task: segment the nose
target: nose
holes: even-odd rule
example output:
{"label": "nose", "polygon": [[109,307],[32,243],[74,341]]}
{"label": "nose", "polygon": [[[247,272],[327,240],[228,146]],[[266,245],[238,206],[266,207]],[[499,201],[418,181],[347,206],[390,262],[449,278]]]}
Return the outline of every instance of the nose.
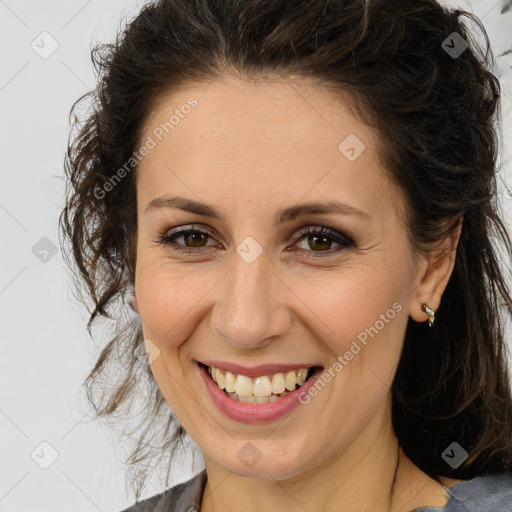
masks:
{"label": "nose", "polygon": [[291,330],[292,320],[288,300],[291,293],[286,285],[267,264],[263,254],[250,264],[236,254],[230,272],[225,276],[223,285],[216,287],[216,296],[210,321],[213,332],[225,338],[236,348],[250,349],[264,348],[275,339],[283,336]]}

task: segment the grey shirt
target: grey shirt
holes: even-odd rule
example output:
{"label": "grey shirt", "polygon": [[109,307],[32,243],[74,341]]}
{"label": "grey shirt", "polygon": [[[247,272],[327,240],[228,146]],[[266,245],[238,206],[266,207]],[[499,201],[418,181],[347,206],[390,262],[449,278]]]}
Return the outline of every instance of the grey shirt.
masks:
{"label": "grey shirt", "polygon": [[[512,473],[508,472],[500,474],[480,476],[457,484],[451,487],[443,486],[449,495],[448,501],[444,507],[425,507],[417,508],[410,512],[512,512]],[[144,500],[120,512],[200,512],[202,497],[207,480],[206,470],[203,470],[190,480],[179,484],[161,493]]]}

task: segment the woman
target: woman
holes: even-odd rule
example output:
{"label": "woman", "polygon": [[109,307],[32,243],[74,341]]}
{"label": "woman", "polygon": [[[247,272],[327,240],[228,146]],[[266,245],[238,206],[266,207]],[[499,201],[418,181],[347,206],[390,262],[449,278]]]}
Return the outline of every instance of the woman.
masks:
{"label": "woman", "polygon": [[[92,108],[70,142],[66,163],[69,190],[60,223],[79,273],[77,287],[85,286],[94,306],[88,325],[102,316],[117,320],[116,328],[85,383],[98,416],[117,414],[148,386],[143,432],[127,463],[135,465],[142,460],[171,455],[186,431],[204,455],[205,470],[192,479],[151,498],[138,501],[146,473],[137,474],[136,505],[126,510],[269,511],[512,511],[512,404],[502,312],[511,313],[512,304],[507,280],[512,244],[500,217],[496,180],[498,79],[489,71],[493,57],[473,40],[483,28],[470,14],[446,10],[432,0],[392,1],[161,0],[145,6],[114,43],[93,52],[99,75]],[[134,319],[123,317],[122,299],[133,288]]]}

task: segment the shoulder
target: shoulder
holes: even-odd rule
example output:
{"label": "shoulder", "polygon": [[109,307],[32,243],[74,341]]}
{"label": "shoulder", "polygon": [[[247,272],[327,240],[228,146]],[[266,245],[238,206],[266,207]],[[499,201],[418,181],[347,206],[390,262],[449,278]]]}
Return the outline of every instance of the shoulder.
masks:
{"label": "shoulder", "polygon": [[189,480],[176,485],[168,489],[163,492],[141,501],[126,509],[120,512],[166,512],[172,510],[183,512],[188,512],[193,510],[196,512],[200,510],[202,497],[206,483],[207,478],[205,469]]}
{"label": "shoulder", "polygon": [[460,481],[452,486],[442,485],[449,494],[449,499],[444,508],[426,507],[419,509],[415,509],[419,512],[436,512],[440,511],[447,512],[512,512],[512,472],[506,472],[504,473],[479,476],[469,480]]}

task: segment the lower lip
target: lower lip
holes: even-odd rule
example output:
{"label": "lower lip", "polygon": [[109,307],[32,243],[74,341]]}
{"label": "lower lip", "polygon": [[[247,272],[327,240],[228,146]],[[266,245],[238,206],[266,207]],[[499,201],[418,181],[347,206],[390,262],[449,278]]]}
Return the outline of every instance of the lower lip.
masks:
{"label": "lower lip", "polygon": [[244,404],[236,401],[228,397],[217,385],[211,378],[207,372],[206,368],[198,364],[199,370],[208,391],[213,401],[220,410],[228,417],[234,420],[247,423],[262,423],[274,421],[283,417],[300,405],[304,405],[299,401],[299,396],[307,392],[321,373],[323,369],[317,369],[309,379],[299,388],[274,402],[266,404]]}

